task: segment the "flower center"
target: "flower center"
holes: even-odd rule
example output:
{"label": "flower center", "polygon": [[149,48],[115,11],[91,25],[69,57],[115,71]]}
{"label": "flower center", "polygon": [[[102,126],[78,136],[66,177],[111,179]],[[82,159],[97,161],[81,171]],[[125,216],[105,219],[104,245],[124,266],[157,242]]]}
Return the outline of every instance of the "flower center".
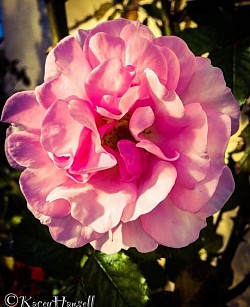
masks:
{"label": "flower center", "polygon": [[135,140],[131,134],[129,128],[129,122],[130,116],[128,115],[126,115],[116,123],[115,127],[109,132],[104,135],[102,139],[102,145],[105,145],[116,151],[118,151],[118,148],[117,143],[121,140],[129,140],[134,142]]}

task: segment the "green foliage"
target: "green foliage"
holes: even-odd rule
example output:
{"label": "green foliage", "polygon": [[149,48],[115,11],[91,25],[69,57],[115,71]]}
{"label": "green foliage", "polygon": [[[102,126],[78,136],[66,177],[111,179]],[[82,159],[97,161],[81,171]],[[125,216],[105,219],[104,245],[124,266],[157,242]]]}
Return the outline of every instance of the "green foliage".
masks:
{"label": "green foliage", "polygon": [[121,252],[111,255],[107,255],[100,252],[92,254],[86,263],[83,268],[83,278],[89,295],[92,294],[96,295],[96,306],[115,306],[113,307],[143,306],[146,304],[148,297],[148,289],[146,281],[136,264],[132,262],[130,258],[123,252]]}
{"label": "green foliage", "polygon": [[186,12],[191,19],[197,23],[198,28],[194,28],[186,29],[177,33],[182,38],[185,40],[193,52],[197,55],[208,53],[213,65],[222,69],[228,87],[230,87],[240,105],[243,105],[250,94],[250,29],[246,21],[249,17],[250,10],[250,6],[237,6],[237,1],[214,1],[216,0],[206,1],[197,0],[187,3]]}
{"label": "green foliage", "polygon": [[231,88],[234,94],[240,105],[243,105],[250,94],[250,50],[248,44],[238,43],[226,43],[218,48],[211,52],[210,57],[213,65],[221,68],[224,74],[227,86]]}

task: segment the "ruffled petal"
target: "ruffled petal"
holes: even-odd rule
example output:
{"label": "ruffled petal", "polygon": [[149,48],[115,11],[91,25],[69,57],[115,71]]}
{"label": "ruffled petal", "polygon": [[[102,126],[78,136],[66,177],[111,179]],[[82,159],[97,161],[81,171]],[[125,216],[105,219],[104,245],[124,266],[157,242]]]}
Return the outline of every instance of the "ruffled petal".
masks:
{"label": "ruffled petal", "polygon": [[124,245],[130,247],[135,247],[139,252],[144,253],[150,252],[155,250],[157,248],[158,244],[156,240],[154,239],[144,231],[143,227],[142,227],[140,219],[137,219],[137,220],[130,222],[122,224],[122,228],[123,242]]}
{"label": "ruffled petal", "polygon": [[162,85],[159,80],[157,75],[151,70],[147,69],[145,73],[149,88],[150,94],[155,104],[154,111],[157,117],[156,123],[158,130],[162,131],[166,130],[165,125],[161,130],[161,125],[166,124],[169,126],[179,125],[181,119],[183,119],[185,112],[184,107],[182,102],[178,96],[174,91],[168,91],[165,86]]}
{"label": "ruffled petal", "polygon": [[24,166],[22,167],[37,168],[42,167],[49,159],[47,154],[41,146],[40,141],[40,131],[36,130],[30,130],[28,131],[21,131],[10,135],[8,139],[8,149],[7,147],[8,152],[11,156],[18,164]]}
{"label": "ruffled petal", "polygon": [[198,239],[200,230],[206,226],[206,221],[198,216],[189,212],[178,209],[169,199],[166,199],[152,211],[148,214],[141,216],[141,221],[144,231],[154,238],[158,243],[169,247],[178,248],[186,246]]}
{"label": "ruffled petal", "polygon": [[74,100],[70,102],[69,107],[71,116],[80,123],[83,127],[80,137],[77,151],[75,155],[73,164],[72,164],[70,169],[70,173],[74,174],[91,173],[102,170],[110,168],[117,164],[116,159],[102,147],[101,140],[96,124],[102,119],[98,117],[94,113],[89,103],[85,101]]}
{"label": "ruffled petal", "polygon": [[162,53],[165,58],[167,64],[168,70],[167,81],[165,85],[167,90],[176,90],[177,87],[179,82],[180,76],[180,65],[179,60],[176,55],[170,48],[164,47],[159,47],[162,49],[160,49]]}
{"label": "ruffled petal", "polygon": [[71,205],[71,215],[77,220],[84,225],[93,227],[94,230],[100,233],[105,233],[119,224],[123,210],[127,205],[135,202],[136,192],[136,186],[132,183],[123,183],[119,181],[119,177],[113,171],[109,172],[105,171],[105,181],[102,174],[97,174],[91,177],[89,181],[83,185],[75,183],[71,181],[53,190],[48,197],[49,202],[60,198],[68,200]]}
{"label": "ruffled petal", "polygon": [[[53,164],[50,161],[42,167],[38,169],[27,169],[21,174],[20,179],[20,187],[27,201],[30,205],[32,207],[37,211],[45,215],[50,215],[49,213],[53,210],[52,206],[57,204],[53,203],[49,204],[46,200],[49,193],[55,188],[59,185],[65,182],[68,178],[65,173],[65,172],[55,168]],[[51,179],[56,178],[56,181]]]}
{"label": "ruffled petal", "polygon": [[[60,74],[53,68],[53,73],[54,79],[49,74],[52,72],[48,72],[46,75],[47,80],[40,86],[36,87],[35,91],[36,97],[40,104],[47,108],[57,100],[60,99],[64,100],[73,95],[79,98],[85,98],[84,82],[91,71],[89,63],[88,63],[80,46],[74,37],[68,36],[61,41],[52,51],[54,55],[50,55],[50,58],[54,57],[56,66],[60,72]],[[48,66],[50,62],[49,60]]]}
{"label": "ruffled petal", "polygon": [[180,158],[173,162],[178,172],[177,181],[186,187],[192,189],[196,186],[197,182],[201,181],[205,177],[209,167],[210,163],[207,149],[209,145],[207,140],[208,132],[208,126],[206,113],[202,109],[200,105],[195,103],[196,104],[191,104],[185,107],[185,117],[183,121],[184,127],[179,132],[178,137],[172,137],[168,139],[168,146],[174,150],[180,153]]}
{"label": "ruffled petal", "polygon": [[200,103],[205,112],[212,110],[226,114],[232,119],[231,128],[232,134],[236,132],[238,128],[239,124],[239,105],[236,101],[232,94],[231,90],[227,87],[224,79],[222,71],[218,68],[211,65],[211,61],[206,58],[196,58],[195,72],[189,85],[187,89],[182,93],[181,97],[184,104],[189,104],[195,102]]}
{"label": "ruffled petal", "polygon": [[137,219],[140,216],[149,212],[155,208],[159,203],[165,199],[171,190],[174,185],[177,175],[175,167],[171,163],[155,159],[151,163],[143,176],[141,181],[138,185],[138,193],[137,191],[138,198],[136,202],[134,209],[132,205],[125,208],[124,213],[122,217],[122,221],[125,222]]}
{"label": "ruffled petal", "polygon": [[128,140],[122,140],[118,142],[118,147],[121,158],[122,161],[119,161],[120,176],[121,176],[122,181],[132,181],[141,176],[141,175],[145,170],[147,166],[146,162],[148,157],[144,150],[137,148],[135,143]]}
{"label": "ruffled petal", "polygon": [[[165,84],[167,80],[168,71],[166,70],[168,69],[165,58],[157,46],[156,46],[145,38],[137,37],[132,36],[126,43],[126,59],[125,61],[126,65],[131,65],[137,68],[137,73],[135,78],[133,81],[134,84],[140,84],[143,78],[143,73],[146,68],[150,69],[156,73],[162,83]],[[140,52],[135,52],[135,50],[140,50]]]}
{"label": "ruffled petal", "polygon": [[122,30],[121,29],[120,37],[126,42],[130,40],[132,38],[133,40],[139,37],[142,38],[143,38],[151,42],[152,42],[154,37],[153,33],[149,30],[149,28],[142,24],[138,21],[134,21],[124,26]]}
{"label": "ruffled petal", "polygon": [[146,233],[142,227],[139,218],[138,220],[126,223],[121,223],[115,228],[108,232],[99,239],[90,243],[96,250],[100,250],[107,254],[112,254],[118,252],[122,249],[126,250],[131,247],[135,247],[139,252],[144,253],[153,251],[157,248],[158,244],[151,236]]}
{"label": "ruffled petal", "polygon": [[178,85],[176,89],[177,94],[179,94],[185,90],[191,79],[194,72],[195,66],[195,59],[196,59],[194,55],[190,50],[187,45],[183,40],[178,37],[174,36],[165,36],[163,37],[159,37],[154,39],[154,43],[159,46],[163,47],[167,47],[171,49],[177,57],[180,65],[180,75]]}
{"label": "ruffled petal", "polygon": [[201,210],[201,208],[207,205],[207,203],[213,194],[217,187],[219,179],[221,175],[222,169],[214,166],[211,166],[208,171],[206,177],[202,181],[198,183],[194,189],[189,189],[181,184],[176,183],[172,190],[170,194],[172,200],[178,208],[189,212],[196,213]]}
{"label": "ruffled petal", "polygon": [[117,37],[113,37],[103,32],[99,32],[90,38],[89,45],[89,52],[88,57],[91,64],[93,68],[97,66],[101,63],[106,61],[108,59],[115,57],[119,58],[122,62],[123,63],[124,63],[125,51],[125,44],[123,40],[121,38]]}
{"label": "ruffled petal", "polygon": [[140,133],[144,132],[144,130],[152,125],[154,121],[155,117],[152,109],[148,106],[144,107],[140,107],[135,110],[132,115],[129,124],[129,126],[131,133],[136,140],[140,140],[140,136],[139,138]]}
{"label": "ruffled petal", "polygon": [[45,109],[38,103],[36,99],[33,91],[26,91],[20,92],[15,94],[8,99],[3,109],[1,121],[10,123],[14,123],[23,127],[27,129],[39,129],[41,125],[45,111]]}
{"label": "ruffled petal", "polygon": [[52,153],[58,157],[62,157],[68,155],[74,156],[77,150],[79,142],[80,135],[83,127],[78,121],[71,117],[68,106],[67,102],[61,100],[57,100],[48,110],[44,118],[41,129],[41,141],[43,148],[47,151]]}
{"label": "ruffled petal", "polygon": [[74,35],[75,38],[81,47],[83,50],[83,48],[85,44],[85,42],[89,34],[90,30],[87,30],[80,29],[76,30],[76,31]]}
{"label": "ruffled petal", "polygon": [[76,248],[81,247],[86,244],[102,236],[103,235],[94,231],[92,227],[88,226],[84,226],[72,217],[69,215],[63,218],[54,218],[48,223],[49,229],[51,235],[54,240],[61,243],[70,248]]}
{"label": "ruffled petal", "polygon": [[221,175],[219,179],[219,181],[215,191],[209,200],[207,206],[203,206],[203,207],[198,214],[203,219],[208,217],[214,214],[220,210],[232,194],[235,188],[235,185],[233,176],[230,170],[227,166],[225,166]]}
{"label": "ruffled petal", "polygon": [[122,228],[123,227],[119,226],[115,228],[106,233],[100,238],[94,241],[90,242],[90,243],[93,247],[96,250],[100,250],[105,253],[108,254],[112,254],[118,252],[122,249],[126,250],[130,247],[124,245],[122,239],[123,235],[122,232]]}
{"label": "ruffled petal", "polygon": [[114,100],[111,100],[112,104],[108,101],[103,101],[103,105],[100,105],[101,98],[106,95],[114,96],[115,98],[121,96],[128,90],[135,75],[134,67],[128,66],[124,66],[119,58],[110,58],[98,66],[94,69],[92,71],[85,85],[87,95],[95,104],[99,106],[104,107],[108,110],[114,110],[114,106]]}

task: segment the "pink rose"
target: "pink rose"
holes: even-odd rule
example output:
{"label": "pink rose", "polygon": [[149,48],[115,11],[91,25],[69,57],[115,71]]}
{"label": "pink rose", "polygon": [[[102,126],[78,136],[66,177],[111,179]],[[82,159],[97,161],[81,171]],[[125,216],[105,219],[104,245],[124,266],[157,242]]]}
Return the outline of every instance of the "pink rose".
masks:
{"label": "pink rose", "polygon": [[42,223],[47,225],[54,240],[73,248],[89,243],[96,249],[109,253],[135,246],[140,253],[154,250],[159,244],[171,247],[183,247],[196,240],[201,229],[206,226],[206,218],[219,211],[234,190],[234,182],[230,171],[224,162],[224,155],[230,135],[238,129],[239,108],[230,90],[226,86],[221,70],[212,66],[209,59],[194,56],[181,38],[172,36],[155,38],[148,28],[139,22],[118,19],[100,24],[90,31],[79,30],[75,36],[67,36],[49,54],[45,64],[45,82],[31,91],[17,93],[8,100],[3,111],[2,120],[14,126],[6,140],[6,149],[9,160],[25,169],[20,178],[20,185],[30,210]]}

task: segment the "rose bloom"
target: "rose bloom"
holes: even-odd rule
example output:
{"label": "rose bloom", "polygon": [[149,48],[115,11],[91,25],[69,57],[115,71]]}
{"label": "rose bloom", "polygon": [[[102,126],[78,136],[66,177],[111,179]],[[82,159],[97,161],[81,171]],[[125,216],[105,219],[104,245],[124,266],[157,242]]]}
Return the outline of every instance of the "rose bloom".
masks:
{"label": "rose bloom", "polygon": [[219,211],[234,190],[234,183],[232,174],[224,162],[224,155],[230,135],[238,129],[239,107],[230,90],[226,85],[221,70],[212,66],[209,59],[195,56],[180,38],[172,36],[155,38],[149,29],[141,23],[122,19],[101,23],[90,31],[78,30],[75,35],[64,38],[48,55],[46,60],[44,82],[33,90],[16,93],[6,101],[1,120],[12,124],[7,133],[6,153],[11,165],[23,169],[20,179],[20,187],[27,201],[29,210],[44,224],[48,226],[52,237],[57,241],[73,249],[89,243],[96,249],[110,254],[133,246],[140,252],[154,251],[159,244],[177,248],[185,246],[198,239],[200,230],[206,226],[206,218]]}

